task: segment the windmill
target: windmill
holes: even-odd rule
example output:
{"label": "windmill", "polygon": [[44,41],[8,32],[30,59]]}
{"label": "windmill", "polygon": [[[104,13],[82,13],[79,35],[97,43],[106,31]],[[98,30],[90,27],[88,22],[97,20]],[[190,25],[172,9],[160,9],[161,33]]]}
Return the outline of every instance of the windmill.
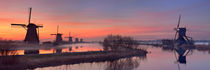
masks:
{"label": "windmill", "polygon": [[[41,25],[37,25],[33,23],[31,23],[30,19],[31,21],[31,14],[32,8],[29,8],[29,16],[28,25],[24,24],[11,24],[11,26],[20,26],[24,28],[26,30],[27,30],[26,36],[25,37],[24,42],[29,43],[33,43],[34,45],[34,43],[38,44],[39,42],[39,28],[40,28],[44,27]],[[37,34],[37,30],[38,28],[38,32]]]}
{"label": "windmill", "polygon": [[[192,37],[186,36],[186,31],[187,31],[186,27],[180,27],[181,15],[179,15],[178,24],[176,28],[175,27],[176,34],[175,32],[174,43],[175,43],[179,44],[175,47],[174,48],[174,54],[176,59],[178,63],[178,68],[180,70],[180,65],[179,64],[186,64],[186,57],[190,51],[191,52],[192,52],[191,49],[187,49],[181,46],[184,44],[186,44],[192,47],[193,43]],[[178,54],[178,58],[176,54],[176,52]],[[177,37],[178,35],[178,39]]]}
{"label": "windmill", "polygon": [[59,26],[57,26],[57,33],[55,34],[50,34],[52,35],[56,35],[56,38],[55,43],[58,43],[56,44],[63,42],[62,35],[62,34],[58,32],[59,30]]}
{"label": "windmill", "polygon": [[76,36],[77,36],[79,35],[75,35],[75,38],[74,44],[75,43],[80,43],[80,39],[77,37]]}
{"label": "windmill", "polygon": [[75,43],[79,43],[79,38],[75,38]]}
{"label": "windmill", "polygon": [[80,38],[80,43],[83,43],[83,38]]}
{"label": "windmill", "polygon": [[69,33],[69,37],[65,37],[65,38],[69,38],[69,42],[72,43],[73,43],[73,36],[75,38],[74,43],[78,43],[83,42],[83,40],[82,38],[80,39],[76,36],[81,35],[79,34],[72,36],[70,35],[70,31]]}
{"label": "windmill", "polygon": [[69,36],[64,38],[68,38],[69,43],[73,43],[72,36],[71,37],[70,33],[69,31]]}
{"label": "windmill", "polygon": [[[181,14],[180,16],[179,14],[178,24],[176,28],[175,29],[176,33],[175,34],[174,41],[178,43],[179,46],[183,45],[181,44],[186,44],[193,45],[193,42],[192,37],[186,36],[186,31],[187,31],[186,27],[180,27]],[[178,39],[177,37],[178,34]]]}

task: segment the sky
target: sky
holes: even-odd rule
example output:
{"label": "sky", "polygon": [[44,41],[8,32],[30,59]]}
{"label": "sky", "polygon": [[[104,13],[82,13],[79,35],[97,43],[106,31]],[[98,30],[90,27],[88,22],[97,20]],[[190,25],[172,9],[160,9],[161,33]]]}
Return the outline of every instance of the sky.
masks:
{"label": "sky", "polygon": [[23,40],[26,33],[26,30],[20,27],[11,27],[11,23],[23,24],[27,24],[28,20],[29,7],[32,7],[32,17],[31,22],[39,25],[43,25],[44,27],[39,29],[40,33],[39,35],[41,41],[45,41],[54,40],[55,36],[49,35],[55,33],[56,33],[56,28],[59,24],[59,32],[63,34],[63,37],[67,37],[70,31],[73,37],[83,38],[88,41],[96,41],[103,40],[103,38],[110,34],[116,34],[126,36],[130,36],[138,40],[146,40],[167,39],[165,38],[172,39],[174,36],[175,32],[174,28],[176,27],[178,20],[178,15],[181,14],[182,16],[181,23],[180,27],[187,27],[187,35],[192,37],[197,40],[210,40],[210,19],[209,21],[210,15],[210,0],[0,0],[0,36],[2,39],[13,40]]}

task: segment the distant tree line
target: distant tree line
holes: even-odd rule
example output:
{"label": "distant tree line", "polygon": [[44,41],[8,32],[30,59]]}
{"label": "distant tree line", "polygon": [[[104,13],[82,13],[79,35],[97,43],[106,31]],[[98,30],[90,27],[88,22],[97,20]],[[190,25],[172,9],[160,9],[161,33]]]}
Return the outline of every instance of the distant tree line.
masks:
{"label": "distant tree line", "polygon": [[125,37],[118,35],[108,35],[104,40],[103,42],[104,50],[120,50],[122,47],[127,48],[136,48],[138,46],[138,42],[132,38],[130,37]]}

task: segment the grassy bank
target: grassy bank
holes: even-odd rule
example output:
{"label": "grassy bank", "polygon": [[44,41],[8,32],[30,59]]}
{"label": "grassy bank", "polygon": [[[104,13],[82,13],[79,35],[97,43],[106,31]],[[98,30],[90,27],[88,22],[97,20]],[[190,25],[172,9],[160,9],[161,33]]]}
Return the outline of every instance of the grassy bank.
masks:
{"label": "grassy bank", "polygon": [[143,56],[145,57],[147,52],[142,50],[128,50],[126,51],[103,51],[85,52],[80,52],[66,53],[58,54],[60,53],[54,54],[47,54],[37,55],[39,54],[33,55],[26,55],[10,56],[6,56],[0,57],[0,60],[5,62],[1,62],[0,67],[1,70],[22,69],[33,69],[39,67],[55,66],[59,65],[68,64],[74,64],[90,62],[94,62],[109,61],[117,60],[117,59],[129,57],[136,56]]}

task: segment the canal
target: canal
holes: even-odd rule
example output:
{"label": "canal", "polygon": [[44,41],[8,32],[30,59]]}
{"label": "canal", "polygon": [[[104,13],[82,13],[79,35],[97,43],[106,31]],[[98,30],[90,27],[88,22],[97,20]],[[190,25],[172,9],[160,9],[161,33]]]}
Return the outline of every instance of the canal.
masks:
{"label": "canal", "polygon": [[[197,50],[195,49],[190,51],[186,56],[186,61],[185,63],[181,63],[177,61],[177,58],[178,54],[172,50],[168,49],[163,49],[163,48],[145,45],[140,45],[138,48],[144,49],[148,51],[149,52],[146,57],[144,56],[138,56],[127,58],[123,58],[118,60],[110,61],[99,62],[85,63],[64,65],[54,66],[45,67],[39,68],[34,69],[37,70],[206,70],[210,69],[210,53],[209,51],[205,51]],[[89,49],[89,51],[99,50],[102,50],[102,46],[98,44],[77,44],[78,47],[80,45],[84,46],[80,48],[82,52],[82,50],[81,48]],[[81,51],[79,50],[78,50],[76,51]]]}

